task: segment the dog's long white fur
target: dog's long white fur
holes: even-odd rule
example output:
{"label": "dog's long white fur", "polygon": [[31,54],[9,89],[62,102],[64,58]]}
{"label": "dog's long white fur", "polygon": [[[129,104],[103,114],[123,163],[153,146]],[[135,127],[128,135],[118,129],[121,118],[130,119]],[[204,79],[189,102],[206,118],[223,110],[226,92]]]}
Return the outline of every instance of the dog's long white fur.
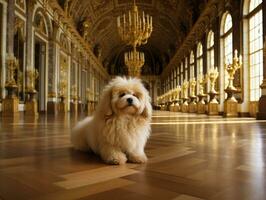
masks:
{"label": "dog's long white fur", "polygon": [[[145,144],[150,134],[150,124],[152,112],[152,108],[150,102],[150,98],[148,92],[144,87],[139,79],[132,78],[128,79],[120,77],[117,77],[110,82],[103,91],[99,104],[93,116],[85,118],[83,121],[79,122],[73,130],[71,136],[71,140],[74,147],[75,148],[82,151],[92,151],[95,153],[100,155],[105,162],[113,164],[122,164],[129,160],[130,162],[143,163],[147,161],[147,158],[144,151]],[[126,101],[122,98],[120,99],[113,93],[121,88],[129,88],[129,90],[137,90],[141,92],[141,98],[137,99],[134,95],[128,94],[128,96],[134,99],[136,109],[135,113],[122,112],[118,106]]]}

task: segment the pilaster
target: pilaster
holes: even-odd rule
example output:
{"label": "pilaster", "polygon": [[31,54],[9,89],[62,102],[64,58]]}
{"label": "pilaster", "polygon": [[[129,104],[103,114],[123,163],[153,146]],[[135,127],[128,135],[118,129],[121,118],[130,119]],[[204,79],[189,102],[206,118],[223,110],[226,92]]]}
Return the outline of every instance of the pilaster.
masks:
{"label": "pilaster", "polygon": [[15,0],[8,0],[7,15],[8,26],[7,27],[7,53],[11,55],[13,55],[14,41],[14,36],[15,20]]}

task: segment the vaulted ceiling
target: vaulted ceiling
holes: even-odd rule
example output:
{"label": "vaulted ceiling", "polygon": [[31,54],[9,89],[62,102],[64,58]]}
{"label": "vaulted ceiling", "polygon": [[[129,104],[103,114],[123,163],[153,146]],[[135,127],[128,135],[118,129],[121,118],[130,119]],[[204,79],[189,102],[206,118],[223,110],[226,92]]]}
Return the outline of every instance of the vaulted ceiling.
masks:
{"label": "vaulted ceiling", "polygon": [[[177,48],[181,45],[183,40],[197,19],[200,13],[208,0],[136,0],[136,3],[140,11],[144,11],[153,17],[153,25],[154,29],[147,45],[141,47],[141,50],[145,52],[146,60],[145,66],[143,68],[144,74],[160,74],[163,68],[169,61],[174,54]],[[119,37],[116,25],[116,18],[131,9],[134,0],[58,0],[59,4],[63,7],[68,3],[69,10],[69,14],[78,30],[80,29],[81,23],[86,19],[89,23],[89,31],[87,40],[93,45],[91,46],[101,52],[101,61],[111,74],[115,73],[116,74],[123,73],[123,53],[128,49]],[[117,69],[117,65],[122,68]]]}

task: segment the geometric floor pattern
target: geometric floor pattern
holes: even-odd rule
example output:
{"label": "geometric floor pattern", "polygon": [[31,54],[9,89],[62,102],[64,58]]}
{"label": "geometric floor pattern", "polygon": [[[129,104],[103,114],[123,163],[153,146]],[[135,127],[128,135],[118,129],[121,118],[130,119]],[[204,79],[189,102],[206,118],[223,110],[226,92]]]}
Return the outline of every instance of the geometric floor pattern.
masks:
{"label": "geometric floor pattern", "polygon": [[149,160],[147,164],[128,164],[120,166],[105,165],[96,155],[76,151],[71,148],[69,137],[72,128],[79,118],[67,115],[54,117],[41,115],[37,118],[20,117],[16,119],[6,118],[0,118],[0,199],[22,200],[27,199],[45,199],[49,200],[88,199],[123,199],[127,200],[134,199],[140,200],[144,199],[151,200],[199,200],[203,199],[220,200],[266,200],[266,121],[257,121],[252,118],[223,118],[219,116],[212,116],[154,111],[152,123],[152,133],[145,150]]}

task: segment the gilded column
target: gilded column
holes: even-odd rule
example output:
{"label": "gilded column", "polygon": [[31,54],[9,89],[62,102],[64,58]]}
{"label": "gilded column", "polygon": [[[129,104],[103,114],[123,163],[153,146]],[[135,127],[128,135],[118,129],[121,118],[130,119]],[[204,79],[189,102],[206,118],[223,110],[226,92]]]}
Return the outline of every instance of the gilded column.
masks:
{"label": "gilded column", "polygon": [[33,10],[35,3],[35,1],[33,0],[29,0],[31,1],[27,1],[27,17],[26,34],[26,65],[27,69],[32,68],[34,67],[32,62],[33,58],[32,55],[32,51],[33,45],[32,47],[33,35],[33,22]]}
{"label": "gilded column", "polygon": [[35,97],[36,93],[35,86],[35,81],[38,76],[38,73],[33,65],[33,57],[32,53],[33,45],[33,22],[33,11],[35,3],[35,0],[30,0],[32,1],[28,1],[27,8],[27,12],[26,39],[26,75],[27,79],[26,84],[26,91],[30,98],[26,100],[26,107],[25,105],[26,114],[33,115],[38,115],[38,105],[37,101]]}
{"label": "gilded column", "polygon": [[7,15],[8,26],[7,27],[7,52],[8,54],[13,55],[14,53],[13,49],[14,47],[14,36],[15,20],[15,0],[8,0]]}
{"label": "gilded column", "polygon": [[5,3],[3,3],[1,8],[2,10],[2,14],[0,17],[0,24],[2,28],[0,29],[1,33],[0,32],[1,39],[0,37],[1,43],[0,48],[1,54],[0,52],[1,57],[0,70],[0,77],[1,75],[0,82],[0,100],[2,100],[4,98],[5,94],[5,90],[4,88],[5,84],[5,80],[6,76],[5,77],[6,71],[5,64],[6,46],[6,39],[7,31],[6,33],[7,25],[7,4]]}
{"label": "gilded column", "polygon": [[14,36],[15,16],[15,0],[8,0],[7,15],[8,26],[7,27],[7,47],[6,64],[6,68],[7,72],[6,74],[7,78],[5,83],[5,87],[7,91],[7,95],[3,102],[2,114],[5,116],[6,115],[14,115],[18,114],[18,109],[19,101],[17,97],[16,92],[18,87],[15,80],[15,76],[14,72],[18,66],[18,61],[14,56],[14,50],[13,52],[14,44]]}
{"label": "gilded column", "polygon": [[[78,112],[78,99],[77,90],[76,73],[76,66],[74,62],[75,54],[75,50],[76,48],[74,44],[72,42],[71,45],[71,59],[70,64],[71,62],[70,71],[71,71],[70,78],[70,82],[71,80],[73,81],[71,87],[70,86],[71,92],[70,110],[71,114],[72,114],[76,115]],[[74,67],[74,73],[72,70]],[[73,73],[75,74],[72,74]]]}

